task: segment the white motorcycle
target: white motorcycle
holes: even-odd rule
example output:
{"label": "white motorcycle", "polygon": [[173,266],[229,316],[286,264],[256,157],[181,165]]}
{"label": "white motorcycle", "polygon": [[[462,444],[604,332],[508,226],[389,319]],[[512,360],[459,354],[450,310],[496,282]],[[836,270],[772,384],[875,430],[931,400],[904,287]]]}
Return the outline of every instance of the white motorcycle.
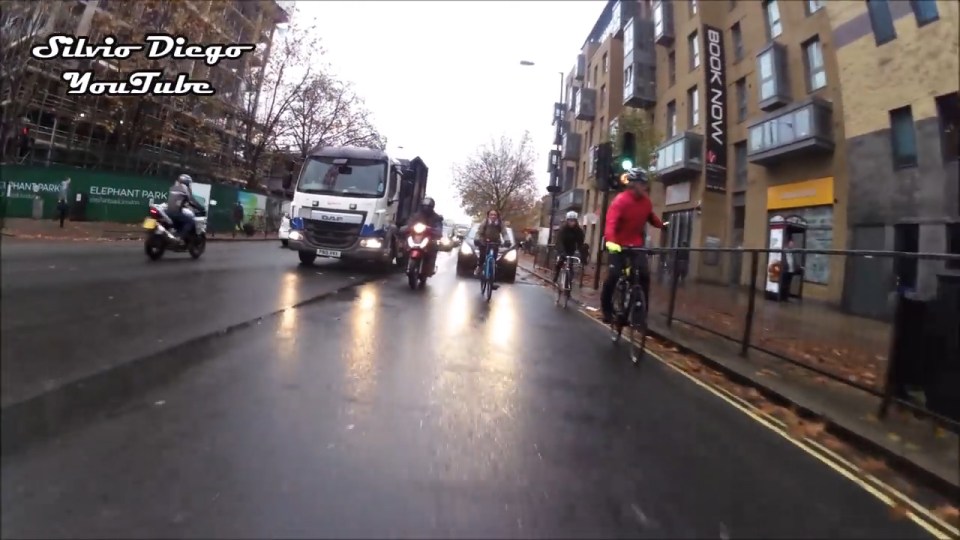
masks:
{"label": "white motorcycle", "polygon": [[[159,260],[167,250],[178,252],[188,252],[193,259],[197,259],[205,252],[206,240],[207,217],[205,211],[201,209],[194,211],[188,208],[182,210],[184,216],[194,221],[194,231],[186,238],[182,239],[175,234],[175,226],[173,221],[167,213],[167,203],[149,205],[148,216],[143,223],[146,234],[144,249],[147,256],[152,260]],[[215,207],[216,201],[210,200],[210,205]]]}

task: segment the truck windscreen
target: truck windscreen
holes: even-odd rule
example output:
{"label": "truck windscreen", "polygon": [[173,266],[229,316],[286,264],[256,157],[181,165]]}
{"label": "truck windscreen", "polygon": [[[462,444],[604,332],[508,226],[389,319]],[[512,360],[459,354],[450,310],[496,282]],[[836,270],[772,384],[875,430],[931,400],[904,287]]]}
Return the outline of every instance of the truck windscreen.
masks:
{"label": "truck windscreen", "polygon": [[386,176],[387,166],[385,162],[369,159],[348,159],[332,157],[310,157],[307,162],[298,184],[297,190],[306,193],[326,194],[359,197],[379,197],[384,195],[386,186]]}

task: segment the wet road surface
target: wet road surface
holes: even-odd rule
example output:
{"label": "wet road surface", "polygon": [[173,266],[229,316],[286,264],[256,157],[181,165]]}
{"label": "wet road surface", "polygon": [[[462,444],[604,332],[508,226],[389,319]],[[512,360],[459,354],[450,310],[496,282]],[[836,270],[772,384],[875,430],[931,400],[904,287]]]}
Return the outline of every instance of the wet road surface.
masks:
{"label": "wet road surface", "polygon": [[3,239],[1,272],[2,296],[0,382],[3,405],[19,402],[62,384],[127,361],[159,352],[179,343],[256,318],[350,284],[365,277],[359,272],[319,265],[302,269],[295,252],[279,249],[279,242],[210,243],[205,254],[196,262],[185,254],[168,254],[159,262],[148,262],[139,242],[86,243],[21,242]]}
{"label": "wet road surface", "polygon": [[[560,311],[540,286],[521,283],[501,286],[488,306],[480,300],[477,282],[453,277],[453,257],[441,256],[442,273],[418,294],[407,289],[400,275],[380,279],[264,320],[262,324],[209,341],[196,352],[209,358],[169,384],[152,390],[101,419],[2,460],[2,536],[85,537],[697,537],[702,538],[805,537],[913,538],[926,536],[913,522],[892,520],[886,506],[796,447],[653,360],[635,370],[620,353],[614,360],[606,332],[577,313]],[[292,272],[279,291],[281,296],[313,276]]]}

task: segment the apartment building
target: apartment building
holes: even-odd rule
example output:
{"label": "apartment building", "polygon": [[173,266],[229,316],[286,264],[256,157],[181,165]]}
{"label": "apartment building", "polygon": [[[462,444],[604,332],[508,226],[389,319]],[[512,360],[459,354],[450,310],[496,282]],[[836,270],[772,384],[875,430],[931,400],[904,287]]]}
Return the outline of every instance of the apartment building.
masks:
{"label": "apartment building", "polygon": [[[108,34],[116,35],[120,42],[137,41],[150,27],[159,25],[165,32],[184,31],[192,43],[257,43],[258,50],[234,60],[225,60],[212,67],[201,61],[179,61],[176,67],[180,72],[189,74],[191,79],[210,81],[217,90],[216,96],[200,99],[184,96],[154,99],[69,95],[60,74],[66,67],[96,70],[100,79],[115,80],[118,68],[105,60],[87,63],[30,60],[29,75],[17,96],[4,96],[4,103],[11,99],[26,103],[25,124],[33,148],[23,159],[23,163],[57,164],[167,176],[186,171],[203,181],[245,182],[236,167],[243,148],[251,103],[256,103],[263,72],[256,69],[266,64],[276,26],[287,21],[287,15],[274,0],[241,1],[193,0],[164,4],[153,2],[124,2],[105,0],[70,0],[52,4],[45,30],[90,37],[96,43]],[[178,23],[157,22],[158,16],[170,21],[190,21],[189,31]]]}
{"label": "apartment building", "polygon": [[[958,90],[960,79],[958,3],[952,0],[923,0],[915,1],[828,2],[825,8],[830,20],[842,99],[848,193],[847,223],[851,249],[888,250],[936,253],[960,253],[960,189],[958,185],[958,154],[960,147]],[[959,279],[960,268],[939,262],[908,260],[897,261],[861,258],[850,261],[848,284],[844,292],[844,306],[850,311],[873,316],[886,312],[886,298],[872,293],[879,287],[888,286],[898,276],[901,284],[923,300],[936,296],[944,281]]]}
{"label": "apartment building", "polygon": [[561,149],[559,168],[553,168],[555,183],[562,188],[558,201],[556,225],[568,210],[579,211],[586,234],[586,242],[594,248],[599,244],[603,229],[600,219],[602,212],[603,192],[599,190],[594,177],[592,153],[595,146],[610,139],[615,134],[625,107],[648,108],[653,104],[656,89],[652,86],[655,70],[652,37],[653,26],[648,3],[624,0],[607,2],[584,44],[573,68],[566,78],[565,104],[557,104],[555,120],[561,123],[558,133]]}

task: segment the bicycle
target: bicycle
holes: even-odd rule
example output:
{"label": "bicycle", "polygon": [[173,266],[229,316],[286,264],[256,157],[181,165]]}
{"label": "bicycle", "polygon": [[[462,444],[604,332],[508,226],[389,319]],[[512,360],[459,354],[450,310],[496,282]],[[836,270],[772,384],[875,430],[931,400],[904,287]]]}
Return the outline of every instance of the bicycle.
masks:
{"label": "bicycle", "polygon": [[556,305],[560,306],[563,301],[563,307],[566,308],[570,299],[574,280],[574,265],[581,265],[581,258],[574,256],[565,256],[558,278],[557,287],[557,296]]}
{"label": "bicycle", "polygon": [[486,255],[481,274],[481,296],[485,296],[488,303],[491,299],[496,276],[496,261],[495,256],[499,243],[489,242],[486,245]]}
{"label": "bicycle", "polygon": [[629,328],[628,337],[630,344],[630,358],[634,365],[638,365],[644,355],[647,332],[647,323],[648,303],[642,287],[639,281],[640,272],[635,270],[638,265],[635,264],[639,257],[645,257],[647,249],[641,248],[622,248],[622,253],[629,255],[626,259],[621,273],[616,284],[613,300],[614,314],[614,321],[611,325],[611,340],[616,344],[619,340],[625,327]]}

